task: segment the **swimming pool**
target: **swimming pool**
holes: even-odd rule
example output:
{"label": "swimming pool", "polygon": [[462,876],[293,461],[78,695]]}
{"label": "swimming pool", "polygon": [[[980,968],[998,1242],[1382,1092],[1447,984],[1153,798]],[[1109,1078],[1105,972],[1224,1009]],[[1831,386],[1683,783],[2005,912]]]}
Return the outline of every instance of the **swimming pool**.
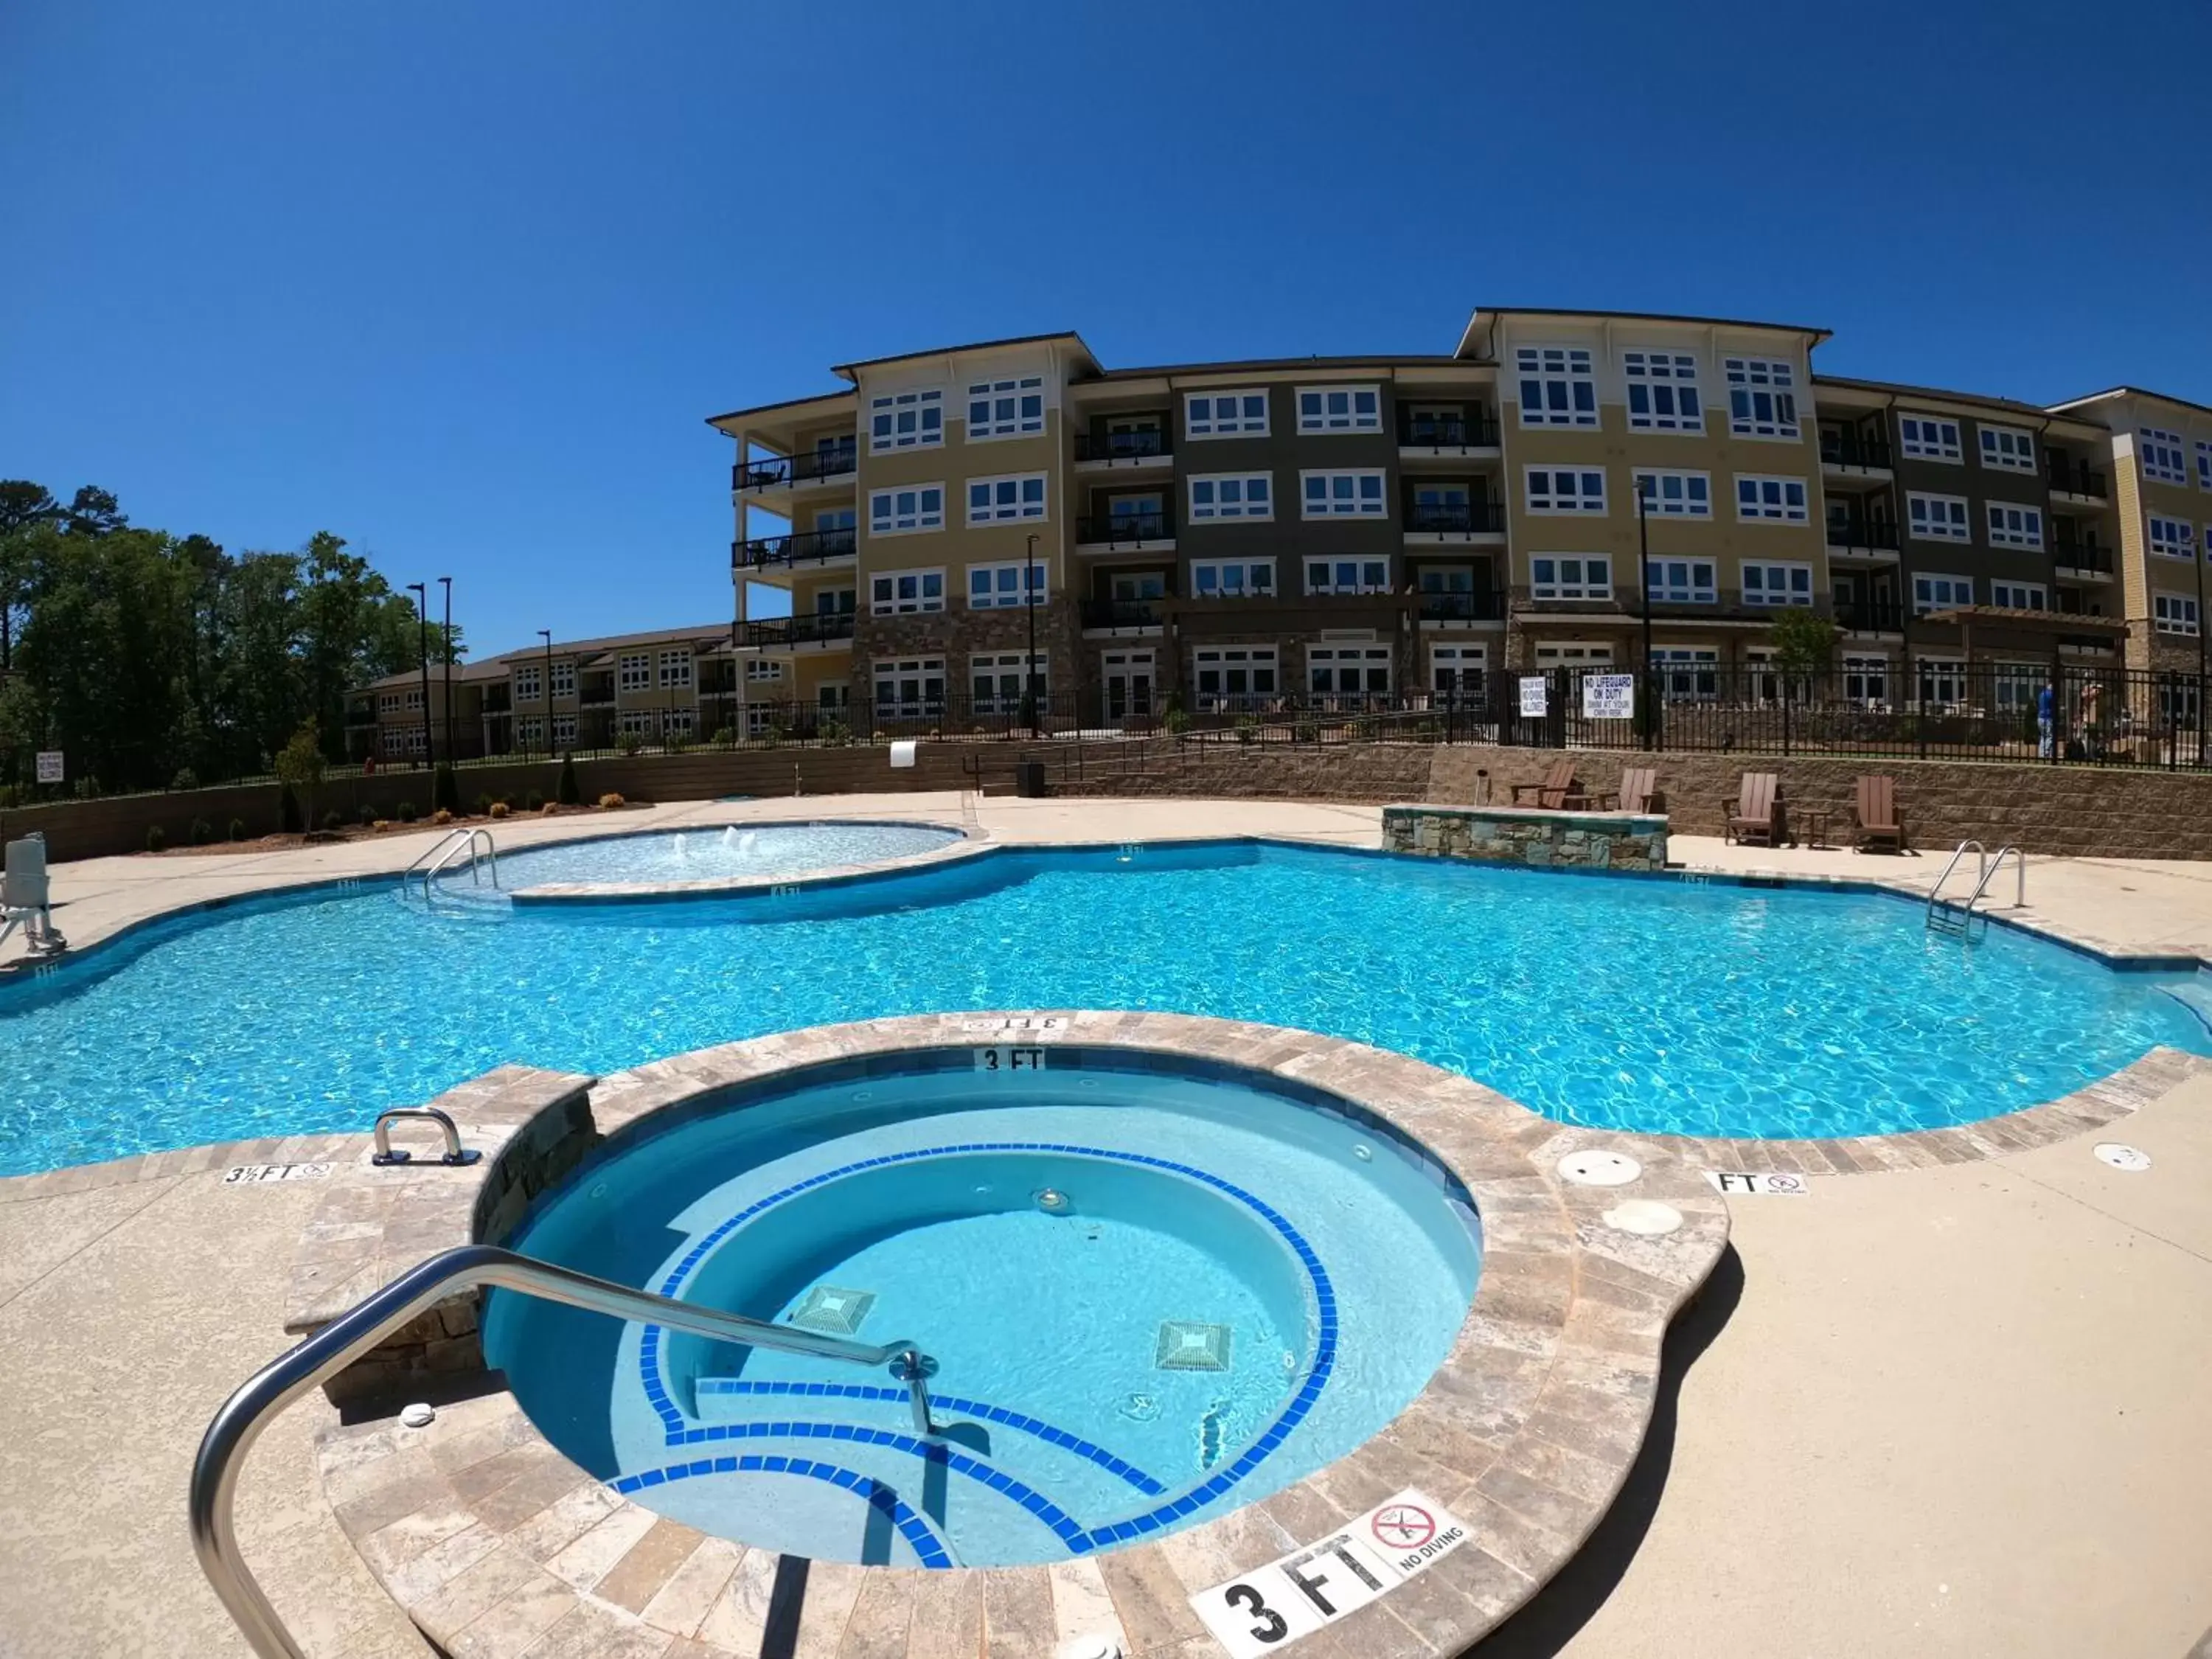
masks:
{"label": "swimming pool", "polygon": [[1917,904],[1870,894],[1538,872],[1323,848],[1217,842],[1127,848],[1001,850],[939,867],[749,899],[434,910],[402,902],[389,883],[257,901],[161,922],[31,980],[0,988],[0,1041],[11,1058],[0,1100],[0,1174],[215,1139],[365,1127],[382,1105],[414,1103],[508,1060],[598,1073],[739,1036],[893,1013],[1013,1007],[1149,1008],[1249,1018],[1364,1041],[1463,1073],[1561,1121],[1700,1136],[1855,1135],[1963,1123],[2061,1096],[2165,1044],[2207,1053],[2206,1027],[2168,991],[2195,976],[2118,972],[2049,942],[1999,927],[1974,946],[1924,934]]}
{"label": "swimming pool", "polygon": [[1012,1075],[981,1070],[969,1048],[925,1051],[803,1073],[770,1094],[696,1115],[587,1165],[540,1205],[515,1245],[528,1255],[755,1318],[875,1346],[911,1340],[927,1355],[935,1445],[918,1435],[901,1381],[873,1367],[729,1345],[496,1292],[486,1314],[486,1353],[541,1431],[573,1461],[648,1507],[722,1536],[818,1559],[903,1565],[992,1565],[1058,1559],[1194,1524],[1280,1489],[1359,1446],[1408,1405],[1452,1348],[1480,1277],[1479,1230],[1466,1194],[1437,1164],[1330,1096],[1198,1062],[1054,1044],[1048,1068]]}
{"label": "swimming pool", "polygon": [[[959,831],[927,824],[816,822],[654,831],[606,836],[505,852],[498,859],[501,888],[509,892],[541,884],[672,883],[718,879],[763,879],[812,870],[908,858],[942,849],[964,839]],[[476,891],[464,876],[444,878],[441,890],[463,898]]]}

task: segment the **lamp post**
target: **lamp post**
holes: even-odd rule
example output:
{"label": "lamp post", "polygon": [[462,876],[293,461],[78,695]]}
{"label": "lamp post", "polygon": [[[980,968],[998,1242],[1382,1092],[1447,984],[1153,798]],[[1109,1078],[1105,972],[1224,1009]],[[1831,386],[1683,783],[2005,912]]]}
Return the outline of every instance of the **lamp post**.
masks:
{"label": "lamp post", "polygon": [[544,643],[544,695],[545,720],[544,733],[549,757],[553,751],[553,694],[551,689],[553,661],[550,629],[542,629],[538,631]]}
{"label": "lamp post", "polygon": [[438,579],[444,590],[443,649],[444,668],[443,679],[444,732],[449,763],[455,757],[456,749],[452,676],[453,662],[452,625],[452,577],[442,576]]}
{"label": "lamp post", "polygon": [[2197,762],[2201,765],[2203,762],[2206,729],[2204,703],[2208,660],[2208,643],[2206,631],[2206,600],[2204,564],[2207,558],[2212,556],[2212,529],[2208,529],[2208,542],[2195,560],[2198,604],[2197,612],[2199,665],[2196,700],[2197,706]]}
{"label": "lamp post", "polygon": [[1639,575],[1642,631],[1644,709],[1644,749],[1650,750],[1655,746],[1658,711],[1653,673],[1651,601],[1646,508],[1648,494],[1656,479],[1650,474],[1634,474],[1639,543]]}
{"label": "lamp post", "polygon": [[422,723],[427,763],[434,769],[435,755],[429,708],[429,678],[428,668],[427,628],[427,593],[425,583],[407,584],[407,590],[416,595],[418,601],[418,652],[423,702]]}
{"label": "lamp post", "polygon": [[1028,647],[1024,666],[1024,683],[1030,713],[1030,735],[1033,742],[1040,737],[1037,688],[1035,609],[1036,591],[1035,551],[1038,538],[1036,533],[1027,535],[1024,576],[1024,595],[1027,622]]}

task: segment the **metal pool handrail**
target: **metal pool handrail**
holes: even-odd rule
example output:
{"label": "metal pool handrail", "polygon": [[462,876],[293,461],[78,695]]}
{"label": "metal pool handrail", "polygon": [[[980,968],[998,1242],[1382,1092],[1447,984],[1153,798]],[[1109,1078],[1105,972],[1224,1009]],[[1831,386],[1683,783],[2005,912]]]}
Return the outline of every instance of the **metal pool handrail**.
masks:
{"label": "metal pool handrail", "polygon": [[870,1366],[896,1364],[909,1389],[915,1430],[925,1437],[933,1435],[925,1379],[926,1358],[911,1340],[872,1346],[811,1332],[775,1326],[607,1281],[492,1246],[478,1244],[452,1249],[422,1262],[274,1360],[246,1382],[214,1415],[197,1454],[190,1486],[188,1525],[202,1571],[260,1659],[306,1659],[239,1553],[234,1526],[234,1487],[244,1457],[269,1419],[428,1308],[458,1291],[495,1286],[623,1319],[659,1324],[727,1341]]}
{"label": "metal pool handrail", "polygon": [[393,1152],[390,1145],[391,1124],[397,1121],[423,1121],[435,1123],[441,1131],[446,1148],[439,1161],[446,1166],[462,1166],[476,1163],[482,1154],[474,1149],[464,1149],[458,1127],[451,1116],[437,1107],[389,1107],[380,1113],[374,1124],[372,1164],[381,1167],[412,1163],[411,1154],[405,1151]]}

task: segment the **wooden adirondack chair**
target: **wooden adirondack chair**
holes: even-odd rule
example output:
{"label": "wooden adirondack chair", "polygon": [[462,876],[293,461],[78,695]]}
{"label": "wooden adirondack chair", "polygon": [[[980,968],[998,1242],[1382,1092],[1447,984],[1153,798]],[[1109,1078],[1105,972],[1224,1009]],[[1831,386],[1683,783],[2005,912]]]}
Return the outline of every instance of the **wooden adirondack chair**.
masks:
{"label": "wooden adirondack chair", "polygon": [[1656,768],[1626,768],[1623,771],[1617,799],[1619,809],[1625,812],[1643,814],[1663,810],[1663,797],[1656,787]]}
{"label": "wooden adirondack chair", "polygon": [[1732,807],[1724,805],[1725,823],[1724,841],[1773,847],[1780,844],[1784,834],[1784,817],[1777,774],[1747,773],[1741,775],[1740,798]]}
{"label": "wooden adirondack chair", "polygon": [[1867,775],[1856,779],[1855,795],[1853,845],[1856,850],[1901,853],[1906,848],[1901,816],[1896,808],[1894,779],[1883,775]]}
{"label": "wooden adirondack chair", "polygon": [[1577,786],[1573,762],[1562,760],[1551,765],[1540,783],[1514,785],[1512,804],[1516,806],[1532,806],[1550,811],[1586,806],[1589,799]]}

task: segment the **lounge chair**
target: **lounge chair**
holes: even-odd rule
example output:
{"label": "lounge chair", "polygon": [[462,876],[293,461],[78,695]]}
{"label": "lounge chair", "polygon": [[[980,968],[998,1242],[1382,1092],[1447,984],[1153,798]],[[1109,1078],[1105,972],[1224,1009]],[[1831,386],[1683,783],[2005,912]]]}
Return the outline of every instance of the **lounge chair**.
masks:
{"label": "lounge chair", "polygon": [[1589,797],[1579,788],[1572,761],[1559,761],[1550,766],[1540,783],[1513,785],[1512,805],[1548,810],[1583,809],[1589,805]]}
{"label": "lounge chair", "polygon": [[1741,775],[1740,798],[1733,806],[1724,805],[1724,842],[1772,847],[1779,845],[1785,836],[1785,818],[1777,775],[1747,773]]}
{"label": "lounge chair", "polygon": [[1656,787],[1656,768],[1630,768],[1624,769],[1617,798],[1619,810],[1625,812],[1642,814],[1664,811],[1664,796]]}
{"label": "lounge chair", "polygon": [[1896,806],[1894,779],[1883,775],[1867,775],[1856,779],[1854,807],[1853,845],[1856,850],[1902,853],[1905,850],[1905,831]]}

